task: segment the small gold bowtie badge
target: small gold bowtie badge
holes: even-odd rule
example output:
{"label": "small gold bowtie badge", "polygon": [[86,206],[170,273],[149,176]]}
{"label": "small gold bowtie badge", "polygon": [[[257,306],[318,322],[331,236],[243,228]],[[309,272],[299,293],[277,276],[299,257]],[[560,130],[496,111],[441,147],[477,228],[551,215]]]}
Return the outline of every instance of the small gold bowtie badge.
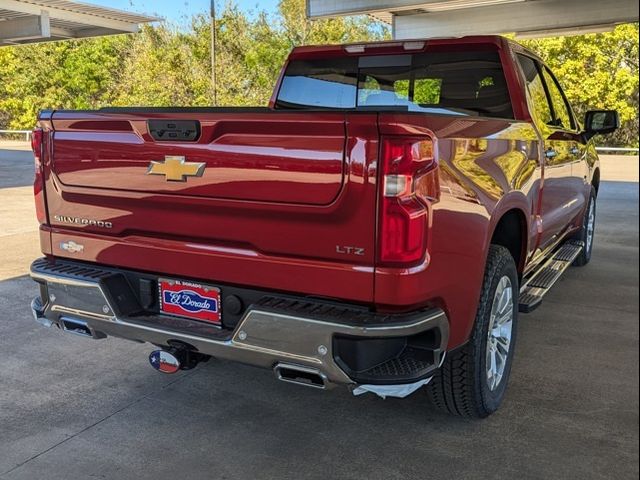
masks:
{"label": "small gold bowtie badge", "polygon": [[164,162],[151,161],[147,173],[149,175],[164,175],[167,181],[174,181],[185,182],[188,177],[202,177],[206,167],[206,163],[186,162],[185,156],[166,156]]}

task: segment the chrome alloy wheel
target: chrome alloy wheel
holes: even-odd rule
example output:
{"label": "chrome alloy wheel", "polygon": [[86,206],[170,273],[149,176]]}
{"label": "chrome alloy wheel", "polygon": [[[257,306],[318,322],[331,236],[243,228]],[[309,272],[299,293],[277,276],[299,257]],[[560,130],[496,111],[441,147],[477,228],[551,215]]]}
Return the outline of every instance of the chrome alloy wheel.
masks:
{"label": "chrome alloy wheel", "polygon": [[595,227],[595,219],[596,215],[595,210],[595,200],[592,198],[589,205],[589,211],[587,219],[586,232],[586,243],[585,247],[587,253],[590,251],[593,242]]}
{"label": "chrome alloy wheel", "polygon": [[494,391],[501,382],[505,372],[512,337],[514,314],[514,301],[513,288],[511,280],[508,276],[503,276],[499,282],[494,296],[488,328],[486,347],[486,367],[487,383],[490,390]]}

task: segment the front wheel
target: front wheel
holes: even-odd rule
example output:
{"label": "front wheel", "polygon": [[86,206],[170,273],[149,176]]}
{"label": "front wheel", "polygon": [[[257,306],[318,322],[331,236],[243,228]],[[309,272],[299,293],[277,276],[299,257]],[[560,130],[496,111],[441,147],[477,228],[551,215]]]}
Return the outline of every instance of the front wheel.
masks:
{"label": "front wheel", "polygon": [[497,410],[504,398],[513,359],[516,336],[518,305],[518,276],[515,263],[509,251],[502,246],[492,245],[489,252],[482,290],[474,327],[470,340],[465,346],[449,354],[438,372],[428,386],[427,393],[432,404],[439,409],[455,415],[472,418],[484,418]]}
{"label": "front wheel", "polygon": [[582,242],[584,246],[582,251],[578,257],[574,261],[573,266],[583,266],[589,263],[591,259],[595,233],[596,215],[597,210],[596,203],[596,190],[592,187],[588,205],[584,215],[583,225],[581,229],[574,238]]}

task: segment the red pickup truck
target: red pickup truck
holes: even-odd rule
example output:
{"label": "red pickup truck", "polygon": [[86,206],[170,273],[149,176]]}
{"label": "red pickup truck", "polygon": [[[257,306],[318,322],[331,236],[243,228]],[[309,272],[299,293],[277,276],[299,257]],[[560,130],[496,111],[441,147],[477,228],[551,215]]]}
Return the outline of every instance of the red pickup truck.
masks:
{"label": "red pickup truck", "polygon": [[554,75],[537,56],[505,38],[490,36],[451,39],[295,48],[288,59],[268,108],[108,108],[95,111],[43,111],[33,135],[36,171],[35,194],[43,258],[32,263],[31,274],[41,292],[31,305],[35,319],[43,324],[96,339],[113,336],[157,345],[149,360],[158,371],[172,373],[217,356],[273,370],[280,380],[322,389],[343,385],[355,391],[404,396],[423,386],[434,405],[456,415],[482,418],[494,412],[503,400],[514,353],[518,312],[531,311],[570,264],[585,265],[591,257],[600,170],[592,136],[612,132],[620,125],[616,111],[591,111],[582,128]]}

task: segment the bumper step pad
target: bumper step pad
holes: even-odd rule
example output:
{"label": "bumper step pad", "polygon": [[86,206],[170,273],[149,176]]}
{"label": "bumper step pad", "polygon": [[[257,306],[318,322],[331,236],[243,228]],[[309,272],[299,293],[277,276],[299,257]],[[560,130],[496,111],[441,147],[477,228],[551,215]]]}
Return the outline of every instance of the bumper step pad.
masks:
{"label": "bumper step pad", "polygon": [[581,242],[567,242],[558,249],[549,261],[545,263],[531,276],[525,280],[520,292],[519,303],[519,312],[528,313],[539,307],[544,297],[567,269],[571,266],[574,261],[582,251],[585,245]]}
{"label": "bumper step pad", "polygon": [[358,373],[358,379],[360,383],[397,383],[400,381],[406,382],[424,378],[426,374],[433,371],[434,363],[436,366],[440,359],[434,359],[433,353],[414,348],[408,347],[397,357],[389,360],[366,371]]}

